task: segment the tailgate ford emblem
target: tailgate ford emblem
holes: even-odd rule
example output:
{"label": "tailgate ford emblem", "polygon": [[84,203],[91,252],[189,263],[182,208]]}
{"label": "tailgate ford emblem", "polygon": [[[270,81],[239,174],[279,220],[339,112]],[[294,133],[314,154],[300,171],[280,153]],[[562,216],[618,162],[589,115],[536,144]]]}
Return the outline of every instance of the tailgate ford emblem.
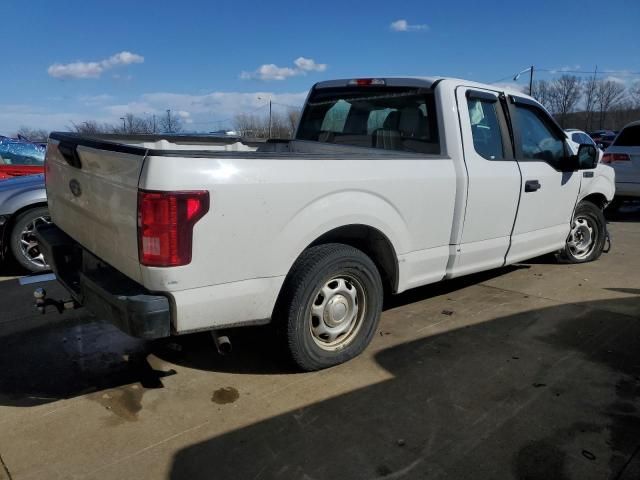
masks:
{"label": "tailgate ford emblem", "polygon": [[72,194],[76,197],[77,197],[81,196],[82,192],[82,190],[80,184],[76,179],[72,179],[69,183],[69,187]]}

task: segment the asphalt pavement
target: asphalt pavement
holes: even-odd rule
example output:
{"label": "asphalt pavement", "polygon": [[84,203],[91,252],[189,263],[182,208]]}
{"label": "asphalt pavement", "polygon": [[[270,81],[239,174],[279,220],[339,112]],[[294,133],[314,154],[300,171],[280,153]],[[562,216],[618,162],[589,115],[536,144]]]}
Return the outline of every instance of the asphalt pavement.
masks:
{"label": "asphalt pavement", "polygon": [[[610,219],[613,249],[593,264],[561,265],[548,256],[526,263],[411,291],[387,300],[378,334],[364,354],[349,363],[322,372],[295,374],[274,347],[269,327],[232,331],[233,352],[224,358],[216,354],[209,334],[201,333],[152,343],[133,339],[81,309],[64,313],[37,314],[32,305],[33,285],[19,286],[15,269],[0,272],[0,478],[227,479],[447,478],[456,479],[639,479],[640,472],[640,208],[628,208]],[[51,296],[64,296],[62,289],[52,282],[43,285]]]}

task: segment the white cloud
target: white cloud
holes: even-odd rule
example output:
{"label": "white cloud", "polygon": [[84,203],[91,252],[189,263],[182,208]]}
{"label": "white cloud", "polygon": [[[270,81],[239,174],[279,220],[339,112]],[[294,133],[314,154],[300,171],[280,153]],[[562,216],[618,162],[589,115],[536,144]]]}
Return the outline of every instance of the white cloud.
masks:
{"label": "white cloud", "polygon": [[393,31],[399,32],[420,31],[425,31],[429,29],[428,25],[424,24],[409,24],[406,19],[399,19],[392,22],[389,28]]}
{"label": "white cloud", "polygon": [[252,72],[243,71],[240,75],[240,79],[256,79],[268,81],[271,80],[284,80],[290,77],[304,75],[309,72],[324,72],[328,65],[316,63],[313,59],[303,57],[299,57],[293,61],[295,67],[280,67],[274,64],[265,64]]}
{"label": "white cloud", "polygon": [[308,71],[315,71],[322,72],[326,70],[327,64],[318,64],[312,59],[307,58],[303,57],[298,57],[294,62],[298,70],[307,72]]}
{"label": "white cloud", "polygon": [[106,59],[96,62],[81,62],[81,61],[65,64],[56,63],[48,67],[48,73],[51,77],[58,78],[73,78],[78,79],[99,78],[104,71],[115,67],[144,62],[144,57],[134,53],[126,51],[122,51],[113,55]]}

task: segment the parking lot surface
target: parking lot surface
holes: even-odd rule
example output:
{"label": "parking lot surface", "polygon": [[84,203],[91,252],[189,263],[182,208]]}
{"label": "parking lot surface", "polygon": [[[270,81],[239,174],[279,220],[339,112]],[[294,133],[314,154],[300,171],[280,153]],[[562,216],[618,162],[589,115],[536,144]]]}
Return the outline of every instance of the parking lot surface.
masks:
{"label": "parking lot surface", "polygon": [[[205,333],[152,343],[133,339],[79,309],[70,313],[38,315],[31,306],[33,285],[21,287],[7,270],[0,281],[0,479],[112,478],[187,479],[207,478],[308,479],[367,478],[579,479],[640,479],[640,208],[628,208],[609,220],[614,247],[597,262],[581,265],[559,265],[549,258],[423,288],[388,299],[376,339],[361,357],[326,371],[303,374],[292,372],[275,350],[268,328],[232,332],[233,352],[224,358],[216,354],[210,337]],[[53,297],[64,294],[54,282],[43,285]]]}

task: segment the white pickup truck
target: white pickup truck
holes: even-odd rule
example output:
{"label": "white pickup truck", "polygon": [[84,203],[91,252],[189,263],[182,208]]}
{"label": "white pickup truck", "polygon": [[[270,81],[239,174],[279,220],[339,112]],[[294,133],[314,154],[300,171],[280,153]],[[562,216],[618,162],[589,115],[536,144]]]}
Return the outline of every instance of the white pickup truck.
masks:
{"label": "white pickup truck", "polygon": [[295,363],[303,370],[319,369],[343,362],[360,353],[371,342],[380,316],[384,292],[399,293],[418,286],[510,264],[551,252],[572,263],[596,260],[603,250],[607,235],[602,209],[613,199],[615,187],[613,169],[599,163],[596,148],[583,144],[576,155],[571,154],[564,132],[538,102],[518,91],[456,79],[406,78],[369,78],[319,82],[310,90],[294,140],[259,143],[182,136],[98,137],[53,132],[49,140],[46,159],[46,185],[53,225],[38,230],[43,252],[59,278],[79,304],[110,320],[131,335],[148,338],[272,322]]}

